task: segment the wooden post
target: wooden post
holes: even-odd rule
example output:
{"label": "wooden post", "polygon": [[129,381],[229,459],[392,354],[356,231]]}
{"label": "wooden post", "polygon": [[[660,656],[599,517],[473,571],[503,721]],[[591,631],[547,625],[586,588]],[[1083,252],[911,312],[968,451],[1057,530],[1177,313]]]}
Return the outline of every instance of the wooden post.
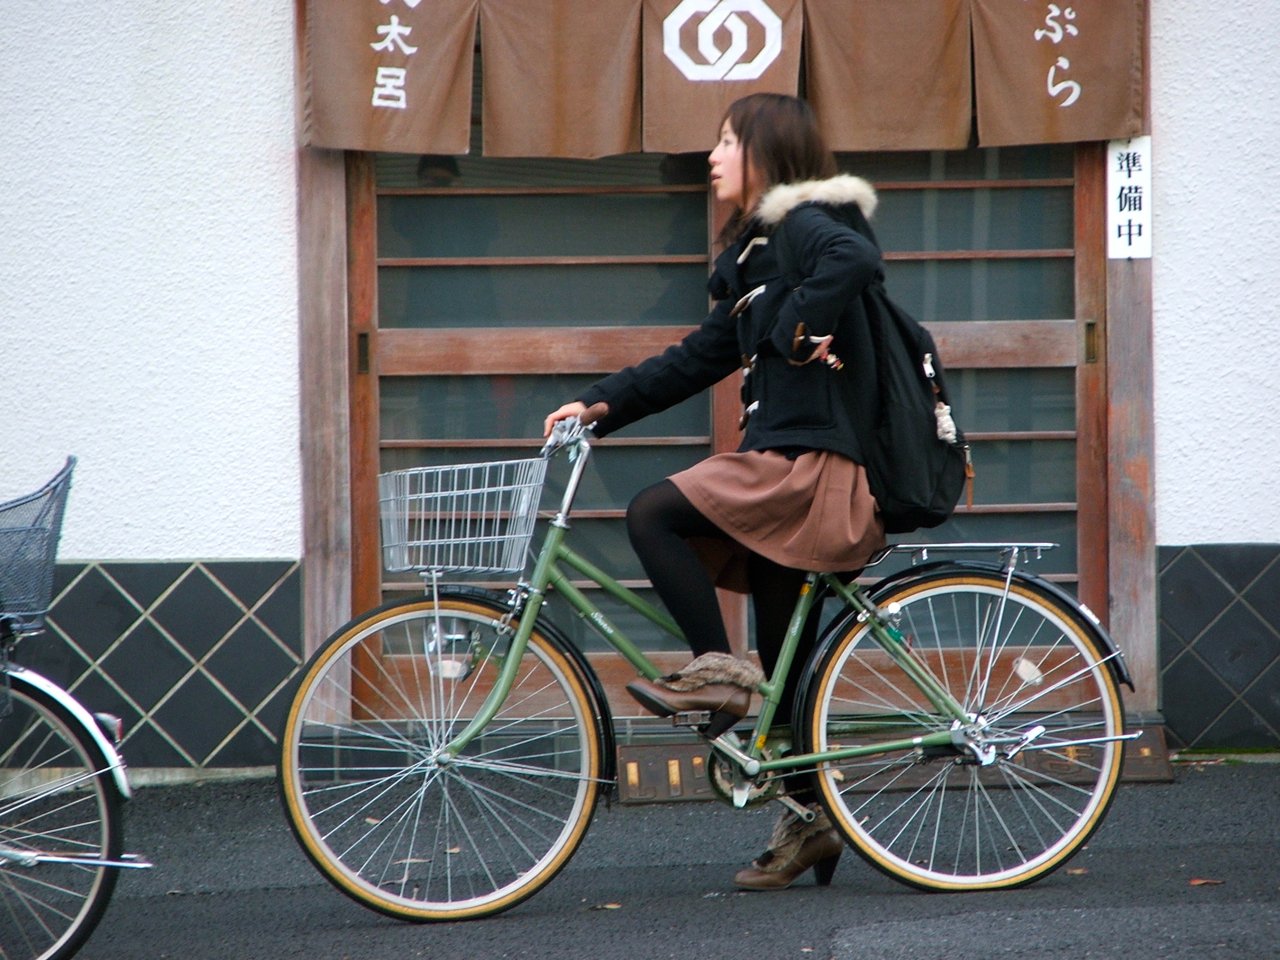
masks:
{"label": "wooden post", "polygon": [[1108,517],[1110,532],[1111,632],[1124,651],[1135,681],[1136,695],[1129,698],[1130,707],[1144,713],[1159,710],[1159,671],[1157,633],[1154,498],[1154,443],[1151,260],[1110,260],[1107,267],[1109,504]]}
{"label": "wooden post", "polygon": [[347,367],[347,227],[344,153],[300,147],[298,151],[299,333],[302,513],[303,517],[303,649],[309,654],[351,615],[351,544]]}

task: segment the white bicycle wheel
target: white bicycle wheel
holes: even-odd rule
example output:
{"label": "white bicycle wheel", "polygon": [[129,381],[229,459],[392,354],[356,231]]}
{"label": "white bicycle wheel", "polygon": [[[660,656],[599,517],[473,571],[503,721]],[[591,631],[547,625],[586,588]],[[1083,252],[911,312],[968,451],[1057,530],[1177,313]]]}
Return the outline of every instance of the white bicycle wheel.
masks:
{"label": "white bicycle wheel", "polygon": [[840,831],[872,865],[906,884],[933,890],[992,890],[1029,883],[1058,867],[1082,845],[1102,821],[1119,781],[1122,758],[1123,709],[1116,679],[1096,636],[1060,600],[1025,579],[1015,578],[1007,590],[1003,576],[976,570],[925,575],[874,597],[882,611],[889,611],[912,654],[962,706],[967,717],[961,724],[938,710],[873,638],[870,626],[850,619],[815,670],[804,725],[813,750],[823,751],[951,731],[954,743],[934,749],[911,748],[821,765],[816,779],[821,800]]}
{"label": "white bicycle wheel", "polygon": [[514,688],[485,730],[457,757],[442,763],[439,751],[471,721],[506,663],[514,626],[501,623],[502,608],[476,599],[442,596],[383,607],[345,626],[318,651],[304,672],[282,735],[280,781],[288,819],[305,852],[336,887],[365,905],[392,916],[413,921],[456,920],[498,913],[534,894],[565,865],[582,840],[599,794],[603,752],[592,696],[573,661],[535,627],[517,670]]}
{"label": "white bicycle wheel", "polygon": [[25,680],[17,668],[7,678],[8,691],[0,691],[6,710],[0,720],[0,957],[62,960],[75,954],[101,919],[115,886],[119,870],[84,860],[119,860],[123,841],[119,795],[93,738],[64,707]]}

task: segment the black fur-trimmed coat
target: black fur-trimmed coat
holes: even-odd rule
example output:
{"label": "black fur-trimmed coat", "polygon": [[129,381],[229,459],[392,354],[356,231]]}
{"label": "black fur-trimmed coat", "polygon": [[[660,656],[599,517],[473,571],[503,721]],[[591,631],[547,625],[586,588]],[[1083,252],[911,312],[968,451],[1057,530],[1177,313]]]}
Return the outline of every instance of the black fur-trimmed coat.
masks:
{"label": "black fur-trimmed coat", "polygon": [[[745,233],[718,257],[708,286],[716,305],[699,328],[664,352],[598,381],[577,399],[588,405],[604,400],[610,411],[595,427],[599,437],[705,390],[741,366],[743,370],[744,435],[739,450],[830,450],[863,463],[861,437],[869,436],[877,395],[872,345],[860,294],[884,278],[881,252],[868,222],[877,202],[872,186],[860,178],[842,174],[830,179],[775,186],[766,194]],[[815,350],[813,339],[833,334],[830,351],[844,363],[840,369],[820,361],[807,362]]]}

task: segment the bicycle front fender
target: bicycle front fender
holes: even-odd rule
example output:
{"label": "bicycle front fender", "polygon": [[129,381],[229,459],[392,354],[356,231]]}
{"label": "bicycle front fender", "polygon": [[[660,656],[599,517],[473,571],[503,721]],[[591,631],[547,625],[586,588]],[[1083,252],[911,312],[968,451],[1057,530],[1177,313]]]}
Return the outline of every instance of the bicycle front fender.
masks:
{"label": "bicycle front fender", "polygon": [[128,780],[125,762],[119,751],[89,711],[67,691],[55,682],[28,668],[10,663],[9,670],[11,680],[29,685],[58,703],[70,713],[88,735],[99,752],[102,766],[111,773],[114,784],[122,798],[129,799],[134,795]]}

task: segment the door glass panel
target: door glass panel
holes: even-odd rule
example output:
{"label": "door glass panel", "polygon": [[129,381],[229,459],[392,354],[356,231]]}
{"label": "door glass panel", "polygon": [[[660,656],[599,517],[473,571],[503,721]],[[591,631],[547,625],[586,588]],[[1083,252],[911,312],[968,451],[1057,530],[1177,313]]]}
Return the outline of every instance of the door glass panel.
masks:
{"label": "door glass panel", "polygon": [[978,369],[946,370],[948,390],[956,408],[963,416],[963,428],[970,432],[1013,431],[1075,431],[1075,381],[1072,369]]}
{"label": "door glass panel", "polygon": [[[384,377],[380,383],[381,436],[383,441],[540,438],[545,414],[583,392],[599,378],[593,375],[550,374],[535,376],[462,376]],[[623,437],[708,436],[710,429],[710,407],[707,395],[692,398],[624,430]]]}
{"label": "door glass panel", "polygon": [[860,153],[841,153],[836,156],[841,169],[877,182],[914,181],[941,181],[1051,179],[1072,178],[1074,173],[1074,150],[1070,144],[958,151]]}
{"label": "door glass panel", "polygon": [[[610,186],[637,186],[694,184],[706,186],[708,174],[707,152],[671,155],[629,154],[594,160],[580,160],[541,158],[498,158],[475,155],[447,158],[443,168],[439,158],[386,154],[376,156],[376,177],[379,188],[432,188],[447,187],[452,189],[513,188],[541,189]],[[444,168],[446,176],[437,175]],[[708,151],[715,144],[708,142]]]}
{"label": "door glass panel", "polygon": [[511,266],[385,267],[378,270],[380,326],[403,328],[640,325],[690,325],[699,322],[707,307],[707,265],[696,264],[543,265]]}
{"label": "door glass panel", "polygon": [[[1068,249],[1073,245],[1074,219],[1071,188],[1067,187],[1037,188],[918,190],[880,190],[879,201],[872,225],[884,249],[898,251],[1007,250]],[[1035,216],[1026,216],[1027,210],[1035,210]]]}
{"label": "door glass panel", "polygon": [[1074,316],[1074,264],[1071,258],[988,259],[892,261],[886,265],[886,286],[894,300],[920,321],[1012,320],[1063,319]]}
{"label": "door glass panel", "polygon": [[974,482],[974,502],[980,504],[1074,503],[1076,494],[1075,443],[1071,440],[1006,440],[1002,441],[976,441],[972,443],[972,457],[978,472]]}
{"label": "door glass panel", "polygon": [[644,580],[645,574],[639,560],[631,549],[624,523],[620,520],[588,518],[574,518],[570,545],[574,551],[589,561],[602,567],[618,580]]}
{"label": "door glass panel", "polygon": [[667,254],[706,256],[706,195],[699,192],[512,196],[391,195],[378,199],[379,258],[415,258],[525,256],[617,256]]}

